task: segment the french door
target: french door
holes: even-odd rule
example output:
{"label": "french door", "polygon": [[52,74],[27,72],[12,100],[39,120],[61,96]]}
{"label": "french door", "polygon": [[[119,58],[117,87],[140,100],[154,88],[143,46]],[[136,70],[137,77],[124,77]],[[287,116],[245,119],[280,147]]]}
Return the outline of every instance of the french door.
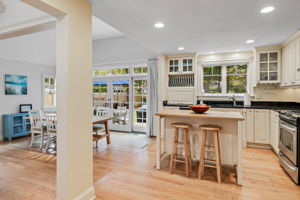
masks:
{"label": "french door", "polygon": [[146,132],[147,126],[147,79],[145,78],[133,78],[133,131],[138,132]]}
{"label": "french door", "polygon": [[110,121],[110,128],[111,130],[131,132],[131,115],[132,106],[130,102],[132,89],[131,84],[131,80],[128,78],[96,78],[93,82],[93,103],[95,109],[106,110],[109,115],[113,116],[113,120]]}
{"label": "french door", "polygon": [[133,131],[138,132],[146,132],[147,122],[147,81],[146,77],[114,77],[106,78],[100,77],[102,78],[94,78],[93,83],[93,105],[95,109],[106,110],[109,115],[113,116],[113,120],[110,121],[110,129],[112,130],[129,132]]}

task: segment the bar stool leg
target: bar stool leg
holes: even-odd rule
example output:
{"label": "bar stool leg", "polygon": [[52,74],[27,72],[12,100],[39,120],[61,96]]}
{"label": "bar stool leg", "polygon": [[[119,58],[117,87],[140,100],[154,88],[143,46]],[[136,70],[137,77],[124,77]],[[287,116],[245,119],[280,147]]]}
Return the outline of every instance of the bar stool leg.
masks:
{"label": "bar stool leg", "polygon": [[200,150],[200,158],[199,162],[198,177],[200,179],[202,179],[202,176],[204,172],[204,169],[205,155],[206,140],[207,136],[207,130],[205,130],[202,134],[202,138]]}
{"label": "bar stool leg", "polygon": [[188,152],[189,166],[189,172],[191,175],[192,169],[192,164],[191,151],[190,138],[189,129],[187,129],[187,138],[188,148]]}
{"label": "bar stool leg", "polygon": [[185,164],[185,168],[186,176],[189,177],[190,175],[190,170],[189,166],[190,164],[189,157],[188,142],[188,130],[186,129],[184,129],[184,150]]}
{"label": "bar stool leg", "polygon": [[219,185],[221,182],[221,169],[220,154],[218,135],[218,131],[215,131],[214,134],[214,144],[216,152],[215,151],[216,159],[216,166],[217,174],[217,178]]}
{"label": "bar stool leg", "polygon": [[218,148],[219,152],[218,150],[219,154],[219,159],[220,167],[221,177],[222,175],[222,170],[221,159],[220,146],[220,136],[219,132],[220,134],[219,130],[217,133],[218,141]]}
{"label": "bar stool leg", "polygon": [[178,136],[179,132],[178,134],[178,130],[177,128],[173,128],[173,147],[170,160],[170,166],[169,171],[171,175],[173,172],[173,168],[175,167],[176,169],[176,163],[175,161],[175,166],[173,166],[174,164],[174,159],[177,159],[177,150]]}

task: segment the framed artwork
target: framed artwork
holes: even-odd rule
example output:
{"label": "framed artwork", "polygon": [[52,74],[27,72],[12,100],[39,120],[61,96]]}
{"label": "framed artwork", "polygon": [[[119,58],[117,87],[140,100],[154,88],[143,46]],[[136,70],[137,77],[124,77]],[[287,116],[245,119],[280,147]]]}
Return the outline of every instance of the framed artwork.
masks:
{"label": "framed artwork", "polygon": [[20,75],[16,75],[6,74],[5,77],[5,94],[8,95],[27,95],[27,76]]}
{"label": "framed artwork", "polygon": [[28,113],[31,109],[32,111],[32,104],[21,104],[19,105],[20,111],[20,113]]}

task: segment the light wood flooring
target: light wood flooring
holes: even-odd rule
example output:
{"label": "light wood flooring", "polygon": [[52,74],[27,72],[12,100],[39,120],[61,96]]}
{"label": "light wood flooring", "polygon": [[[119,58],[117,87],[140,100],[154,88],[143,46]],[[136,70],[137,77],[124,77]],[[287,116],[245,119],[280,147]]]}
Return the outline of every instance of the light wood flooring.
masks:
{"label": "light wood flooring", "polygon": [[[182,170],[178,170],[172,175],[168,173],[168,157],[166,157],[163,163],[163,169],[158,171],[154,168],[155,158],[155,140],[147,138],[143,135],[138,134],[112,133],[112,143],[108,146],[103,139],[99,149],[94,148],[94,180],[97,199],[102,200],[199,200],[203,199],[210,200],[286,200],[296,200],[300,199],[300,186],[296,186],[287,176],[278,163],[278,159],[271,150],[256,149],[250,148],[245,149],[243,157],[244,169],[244,186],[238,186],[234,184],[234,178],[230,170],[225,171],[222,179],[223,183],[219,185],[216,181],[213,171],[208,171],[208,176],[203,180],[196,179],[196,168],[195,166],[192,178],[186,178]],[[27,148],[27,138],[24,138],[15,140],[11,143],[5,142],[0,143],[0,200],[42,200],[55,199],[55,189],[56,159],[55,155],[42,153],[34,148]]]}

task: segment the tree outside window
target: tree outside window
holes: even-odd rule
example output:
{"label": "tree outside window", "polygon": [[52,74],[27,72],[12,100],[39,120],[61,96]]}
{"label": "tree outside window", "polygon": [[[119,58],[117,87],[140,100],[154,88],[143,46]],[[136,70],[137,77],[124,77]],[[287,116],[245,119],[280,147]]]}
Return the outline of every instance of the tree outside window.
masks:
{"label": "tree outside window", "polygon": [[218,94],[222,95],[229,94],[243,94],[247,92],[247,64],[225,65],[226,64],[222,65],[217,65],[203,66],[203,85],[204,93],[207,94]]}
{"label": "tree outside window", "polygon": [[247,65],[229,65],[231,66],[227,66],[227,93],[246,93],[247,91]]}
{"label": "tree outside window", "polygon": [[203,68],[203,81],[204,89],[205,93],[210,93],[212,94],[217,93],[221,93],[222,91],[222,85],[221,87],[222,79],[222,70],[221,72],[222,66],[207,66]]}

